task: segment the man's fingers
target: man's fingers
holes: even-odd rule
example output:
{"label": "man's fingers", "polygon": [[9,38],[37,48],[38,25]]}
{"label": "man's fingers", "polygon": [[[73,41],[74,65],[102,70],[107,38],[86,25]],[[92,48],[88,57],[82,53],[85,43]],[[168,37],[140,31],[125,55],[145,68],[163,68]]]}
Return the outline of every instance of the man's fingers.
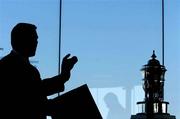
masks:
{"label": "man's fingers", "polygon": [[73,56],[72,59],[74,62],[75,64],[78,60],[78,58],[76,56]]}
{"label": "man's fingers", "polygon": [[70,55],[71,54],[67,54],[63,59],[67,59]]}

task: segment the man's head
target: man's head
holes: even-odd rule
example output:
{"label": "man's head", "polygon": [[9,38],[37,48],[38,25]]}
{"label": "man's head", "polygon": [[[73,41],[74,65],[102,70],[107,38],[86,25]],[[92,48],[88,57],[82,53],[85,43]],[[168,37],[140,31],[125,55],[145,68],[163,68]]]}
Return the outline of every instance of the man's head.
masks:
{"label": "man's head", "polygon": [[38,41],[37,42],[38,36],[36,30],[36,26],[32,24],[26,23],[19,23],[12,29],[11,34],[11,44],[13,49],[18,52],[22,54],[23,56],[28,57],[34,56],[35,54]]}

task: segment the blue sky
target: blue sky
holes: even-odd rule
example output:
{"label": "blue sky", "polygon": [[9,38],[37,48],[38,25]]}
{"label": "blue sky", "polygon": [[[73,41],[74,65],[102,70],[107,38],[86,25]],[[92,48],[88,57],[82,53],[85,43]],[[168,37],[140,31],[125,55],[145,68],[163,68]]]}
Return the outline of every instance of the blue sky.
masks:
{"label": "blue sky", "polygon": [[[156,51],[157,58],[162,64],[161,35],[161,0],[63,0],[62,23],[62,31],[61,57],[68,53],[78,56],[79,60],[72,73],[71,79],[66,85],[66,92],[81,85],[87,83],[89,86],[96,102],[104,118],[104,119],[108,118],[108,112],[109,110],[104,101],[105,95],[111,92],[116,95],[121,105],[124,109],[129,109],[126,104],[129,100],[131,104],[129,113],[137,113],[136,101],[143,101],[143,93],[141,85],[141,80],[142,78],[140,70],[145,63],[149,60],[153,50]],[[0,47],[4,47],[4,50],[0,52],[2,56],[6,54],[10,51],[10,32],[13,26],[19,22],[28,22],[36,24],[39,37],[39,41],[37,53],[35,57],[31,60],[36,60],[40,63],[35,64],[41,73],[41,78],[49,77],[58,74],[58,48],[59,26],[59,0],[0,0]],[[179,53],[180,49],[180,0],[165,0],[165,65],[167,69],[165,85],[165,100],[170,102],[169,112],[180,118],[179,106],[180,94],[176,92],[180,89],[179,85],[180,74],[180,57]],[[130,89],[131,99],[127,99],[126,95]]]}

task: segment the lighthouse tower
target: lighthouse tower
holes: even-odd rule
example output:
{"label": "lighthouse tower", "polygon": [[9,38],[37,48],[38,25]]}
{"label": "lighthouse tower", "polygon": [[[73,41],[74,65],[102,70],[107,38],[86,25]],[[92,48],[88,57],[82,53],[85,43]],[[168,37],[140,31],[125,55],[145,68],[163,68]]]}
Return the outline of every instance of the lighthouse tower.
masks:
{"label": "lighthouse tower", "polygon": [[156,58],[155,51],[153,51],[153,55],[151,56],[152,60],[151,58],[146,65],[145,64],[141,70],[143,74],[143,87],[145,94],[145,96],[144,101],[138,102],[137,103],[139,110],[139,111],[136,115],[132,115],[131,118],[132,119],[175,119],[175,116],[170,115],[168,112],[168,102],[164,101],[164,88],[165,74],[166,70],[165,66],[161,65],[159,61]]}

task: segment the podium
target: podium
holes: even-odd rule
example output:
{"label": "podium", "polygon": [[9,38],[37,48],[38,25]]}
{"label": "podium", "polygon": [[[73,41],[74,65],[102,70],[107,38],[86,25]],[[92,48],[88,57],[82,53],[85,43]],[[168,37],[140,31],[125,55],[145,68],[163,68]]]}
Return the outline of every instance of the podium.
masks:
{"label": "podium", "polygon": [[85,84],[81,86],[66,93],[61,95],[62,96],[57,97],[51,101],[53,101],[53,106],[54,110],[52,115],[52,119],[102,119],[102,117],[99,111],[91,94],[87,85],[88,84]]}

